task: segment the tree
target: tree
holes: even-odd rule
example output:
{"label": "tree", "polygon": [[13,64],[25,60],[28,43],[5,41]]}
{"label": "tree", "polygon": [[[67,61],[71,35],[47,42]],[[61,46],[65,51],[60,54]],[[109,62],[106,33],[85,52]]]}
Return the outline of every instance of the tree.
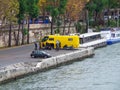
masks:
{"label": "tree", "polygon": [[67,3],[66,14],[67,16],[65,17],[67,17],[69,21],[69,25],[68,34],[70,31],[70,26],[72,21],[76,21],[76,23],[79,19],[80,14],[83,9],[85,6],[85,4],[89,1],[87,0],[69,0]]}
{"label": "tree", "polygon": [[[112,1],[113,0],[107,0],[107,4],[106,4],[108,16],[111,14],[110,13],[110,9],[115,9],[113,10],[120,8],[120,0],[116,0]],[[108,26],[110,26],[110,18],[108,17]],[[118,13],[119,13],[119,12],[118,11]],[[117,25],[116,24],[116,26],[117,26]]]}
{"label": "tree", "polygon": [[8,3],[9,1],[9,6],[8,15],[6,16],[7,22],[8,20],[10,25],[9,36],[9,41],[8,46],[11,47],[11,33],[12,27],[11,27],[13,22],[16,22],[17,20],[16,16],[19,12],[19,8],[18,10],[19,6],[19,4],[17,0],[9,0]]}
{"label": "tree", "polygon": [[31,18],[35,18],[39,15],[39,11],[38,2],[40,0],[26,0],[27,10],[28,24],[28,28],[27,41],[28,45],[29,43],[29,21]]}
{"label": "tree", "polygon": [[18,0],[3,0],[5,1],[1,0],[0,1],[1,6],[0,4],[1,14],[0,12],[1,16],[0,18],[4,21],[5,20],[6,20],[10,27],[9,34],[9,39],[8,46],[11,47],[11,36],[12,28],[12,24],[17,22],[17,20],[16,16],[19,12],[19,8],[18,10],[19,6]]}
{"label": "tree", "polygon": [[[94,21],[95,25],[99,25],[102,23],[100,23],[103,17],[99,16],[101,15],[101,12],[102,14],[104,10],[107,10],[109,16],[109,13],[110,9],[115,8],[119,8],[120,7],[120,3],[119,0],[113,0],[115,1],[111,0],[100,0],[102,1],[96,0],[89,0],[91,1],[86,4],[86,9],[90,10],[89,11],[89,15],[91,15],[94,19]],[[108,19],[108,27],[109,25],[109,17]]]}
{"label": "tree", "polygon": [[46,10],[45,9],[47,5],[47,0],[39,0],[38,5],[43,16],[43,19],[45,19],[45,14]]}
{"label": "tree", "polygon": [[64,14],[67,1],[68,0],[47,0],[47,5],[46,9],[50,14],[52,18],[51,23],[51,34],[53,34],[53,29],[52,31],[53,23],[56,23],[58,26],[58,30],[59,28],[60,22],[58,21],[62,18],[60,17],[63,13]]}
{"label": "tree", "polygon": [[92,15],[94,19],[94,25],[101,25],[99,24],[103,25],[104,23],[103,16],[102,18],[101,14],[106,7],[106,6],[108,2],[108,0],[104,0],[98,1],[100,0],[89,0],[91,1],[86,4],[86,8],[89,12],[89,15]]}
{"label": "tree", "polygon": [[26,5],[26,0],[19,0],[19,14],[17,15],[19,27],[18,29],[18,33],[16,41],[16,45],[18,45],[19,39],[19,37],[20,27],[22,23],[22,44],[24,44],[24,28],[23,30],[24,26],[23,28],[24,24],[23,23],[24,21],[27,8]]}
{"label": "tree", "polygon": [[[66,14],[65,10],[66,12],[67,1],[69,0],[61,0],[59,7],[59,10],[63,20],[64,24],[63,31],[63,35],[65,30],[66,20],[65,22],[66,17],[65,14],[66,16],[65,12]],[[58,24],[58,28],[61,23],[59,19],[57,19]]]}

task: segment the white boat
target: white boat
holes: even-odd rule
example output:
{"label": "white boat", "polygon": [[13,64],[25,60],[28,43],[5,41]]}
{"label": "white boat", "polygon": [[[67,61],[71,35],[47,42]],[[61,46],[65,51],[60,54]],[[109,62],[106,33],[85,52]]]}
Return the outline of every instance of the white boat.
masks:
{"label": "white boat", "polygon": [[120,42],[120,28],[111,28],[107,29],[102,29],[101,32],[101,37],[106,39],[107,43],[107,45],[109,45]]}
{"label": "white boat", "polygon": [[101,36],[100,32],[92,32],[88,33],[82,34],[78,37],[80,37],[80,47],[92,47],[97,48],[102,47],[108,45],[106,43],[106,39],[101,38]]}

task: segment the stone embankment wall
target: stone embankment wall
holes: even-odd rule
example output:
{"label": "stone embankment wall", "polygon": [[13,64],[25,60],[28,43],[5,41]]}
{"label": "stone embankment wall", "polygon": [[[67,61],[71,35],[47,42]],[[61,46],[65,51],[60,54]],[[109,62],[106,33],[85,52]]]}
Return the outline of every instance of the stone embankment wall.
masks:
{"label": "stone embankment wall", "polygon": [[0,83],[3,83],[8,81],[12,79],[14,79],[12,80],[16,79],[21,76],[29,75],[33,73],[35,73],[39,71],[46,70],[44,69],[49,69],[51,67],[61,65],[59,64],[70,62],[70,61],[81,60],[86,57],[88,57],[94,55],[94,48],[90,47],[88,48],[81,48],[72,52],[65,54],[60,55],[58,56],[45,59],[43,59],[39,62],[24,62],[15,64],[8,66],[5,67],[0,69]]}
{"label": "stone embankment wall", "polygon": [[[29,38],[30,42],[31,43],[35,41],[40,39],[41,36],[42,38],[42,36],[50,34],[51,28],[50,29],[51,25],[49,24],[30,24],[30,30],[29,34],[30,36],[29,35],[30,39]],[[8,46],[9,34],[9,27],[6,27],[8,28],[4,28],[3,30],[0,30],[0,47],[4,47]],[[17,36],[18,36],[18,26],[14,26],[13,28],[12,26],[12,32],[11,34],[12,38],[11,36],[12,41],[11,44],[14,45],[15,45],[15,41]],[[21,45],[22,41],[22,31],[20,31],[19,36],[19,45]],[[70,30],[71,33],[75,33],[75,29],[74,25],[71,25]],[[24,43],[28,42],[27,41],[27,35],[25,35],[24,39]],[[65,32],[66,34],[68,31],[68,25],[66,25]],[[60,29],[61,33],[63,32],[63,24]],[[53,30],[57,29],[55,28],[57,27],[53,26]],[[26,25],[23,27],[27,29],[27,25]]]}

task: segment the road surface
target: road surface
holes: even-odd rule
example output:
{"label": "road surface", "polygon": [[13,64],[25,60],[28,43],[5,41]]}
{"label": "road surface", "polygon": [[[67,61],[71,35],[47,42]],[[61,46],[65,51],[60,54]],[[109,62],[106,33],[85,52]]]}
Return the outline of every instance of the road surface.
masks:
{"label": "road surface", "polygon": [[[31,53],[33,49],[34,51],[34,44],[29,44],[31,45],[27,45],[15,47],[2,49],[0,51],[0,68],[8,65],[17,63],[22,62],[27,62],[32,61],[30,62],[35,61],[39,61],[42,59],[40,58],[32,58],[30,57],[30,53]],[[52,50],[44,50],[49,53],[53,56],[58,56],[56,55],[64,54],[72,51],[70,50],[58,50],[60,51]]]}

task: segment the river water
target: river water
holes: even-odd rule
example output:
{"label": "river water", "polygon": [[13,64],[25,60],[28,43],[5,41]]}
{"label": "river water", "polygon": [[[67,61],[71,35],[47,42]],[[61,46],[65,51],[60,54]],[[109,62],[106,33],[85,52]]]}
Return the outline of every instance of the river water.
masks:
{"label": "river water", "polygon": [[65,66],[61,66],[51,70],[33,75],[17,80],[3,85],[0,85],[0,90],[120,90],[120,48],[119,50],[120,44],[115,44],[110,46],[109,46],[95,50],[95,56],[91,58],[87,58],[82,61],[76,62],[73,63]]}

